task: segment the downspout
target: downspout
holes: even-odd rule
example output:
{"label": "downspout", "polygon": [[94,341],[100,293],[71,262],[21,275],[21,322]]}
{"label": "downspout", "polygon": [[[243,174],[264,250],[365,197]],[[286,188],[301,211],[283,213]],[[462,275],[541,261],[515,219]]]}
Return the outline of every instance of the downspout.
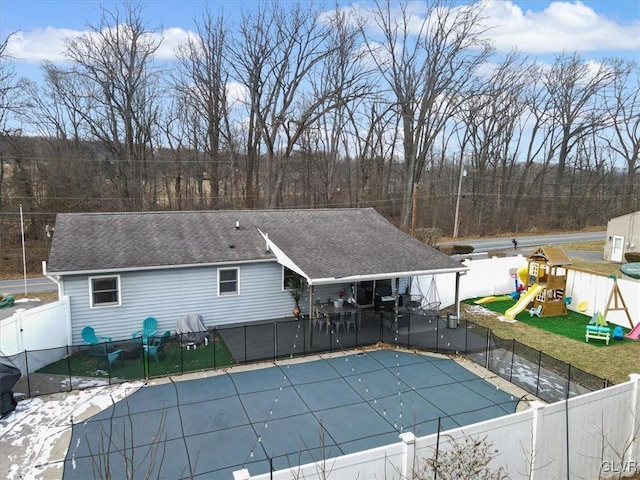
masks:
{"label": "downspout", "polygon": [[60,278],[58,275],[54,276],[48,274],[47,269],[47,263],[46,261],[42,261],[42,265],[43,275],[49,279],[57,285],[58,289],[58,295],[61,299],[64,294],[63,293],[63,289],[61,281],[60,283]]}

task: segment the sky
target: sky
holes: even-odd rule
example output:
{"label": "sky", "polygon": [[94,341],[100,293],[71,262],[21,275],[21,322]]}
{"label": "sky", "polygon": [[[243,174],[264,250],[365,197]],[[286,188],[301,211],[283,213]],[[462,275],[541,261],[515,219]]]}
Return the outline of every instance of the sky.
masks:
{"label": "sky", "polygon": [[[585,58],[597,61],[603,57],[612,56],[640,62],[640,0],[594,0],[572,1],[524,0],[484,0],[486,4],[485,14],[490,27],[488,34],[495,44],[498,53],[506,53],[516,48],[524,53],[535,56],[551,56],[555,53],[576,51]],[[16,72],[28,72],[45,60],[61,61],[64,38],[81,34],[89,24],[98,24],[100,16],[100,6],[112,11],[120,1],[69,0],[1,0],[0,5],[0,42],[5,40],[9,34],[14,33],[6,51],[16,60]],[[208,7],[212,12],[223,11],[230,22],[238,22],[242,11],[250,11],[259,1],[223,0],[138,0],[142,7],[143,17],[148,27],[163,33],[164,41],[157,54],[160,59],[171,59],[176,45],[184,41],[194,29],[194,19],[199,19]],[[360,9],[370,6],[372,2],[339,0],[340,5],[354,4]],[[290,2],[282,0],[283,9]],[[425,0],[417,0],[415,4],[420,5]],[[327,8],[334,3],[326,1]]]}

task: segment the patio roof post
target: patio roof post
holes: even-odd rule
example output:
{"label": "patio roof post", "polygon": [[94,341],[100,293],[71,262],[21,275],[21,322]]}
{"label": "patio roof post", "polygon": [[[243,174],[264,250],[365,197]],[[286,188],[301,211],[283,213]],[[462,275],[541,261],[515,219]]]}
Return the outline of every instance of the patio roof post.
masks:
{"label": "patio roof post", "polygon": [[309,346],[313,348],[313,339],[314,335],[313,320],[316,314],[313,300],[314,296],[314,287],[312,284],[308,284],[309,288],[309,326],[308,330],[309,334]]}
{"label": "patio roof post", "polygon": [[398,325],[398,321],[399,299],[399,287],[400,279],[401,278],[397,277],[393,280],[395,280],[395,289],[394,310],[394,319],[395,325]]}
{"label": "patio roof post", "polygon": [[460,316],[460,279],[462,272],[456,272],[455,287],[455,311],[459,322]]}

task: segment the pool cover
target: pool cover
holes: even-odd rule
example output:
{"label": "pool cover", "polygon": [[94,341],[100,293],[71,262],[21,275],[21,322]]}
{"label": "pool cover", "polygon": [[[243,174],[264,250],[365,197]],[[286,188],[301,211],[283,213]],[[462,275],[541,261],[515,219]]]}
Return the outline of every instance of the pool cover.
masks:
{"label": "pool cover", "polygon": [[438,419],[445,430],[513,413],[519,400],[477,376],[451,359],[393,350],[376,350],[363,353],[330,357],[307,361],[280,362],[275,366],[235,371],[203,378],[145,387],[87,420],[73,426],[71,443],[65,460],[64,479],[110,478],[233,478],[232,472],[245,468],[253,475],[319,460],[397,442],[401,432],[410,431],[419,436],[437,432]]}

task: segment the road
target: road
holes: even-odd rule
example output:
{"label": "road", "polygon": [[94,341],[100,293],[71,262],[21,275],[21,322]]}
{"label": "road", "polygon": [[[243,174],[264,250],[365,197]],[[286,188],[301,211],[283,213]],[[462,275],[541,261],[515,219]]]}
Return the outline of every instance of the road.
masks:
{"label": "road", "polygon": [[[553,245],[578,242],[599,241],[606,239],[606,231],[599,232],[586,232],[563,234],[550,234],[530,236],[520,236],[516,237],[518,248],[528,248],[543,245],[555,244]],[[502,250],[513,249],[512,238],[481,238],[483,239],[464,240],[438,243],[438,245],[444,245],[461,244],[474,246],[475,252],[481,252]]]}
{"label": "road", "polygon": [[[27,293],[51,292],[57,290],[57,285],[49,279],[45,277],[38,277],[32,278],[30,277],[26,279],[26,287]],[[25,294],[25,282],[24,278],[18,278],[16,279],[10,279],[0,280],[0,293]]]}

